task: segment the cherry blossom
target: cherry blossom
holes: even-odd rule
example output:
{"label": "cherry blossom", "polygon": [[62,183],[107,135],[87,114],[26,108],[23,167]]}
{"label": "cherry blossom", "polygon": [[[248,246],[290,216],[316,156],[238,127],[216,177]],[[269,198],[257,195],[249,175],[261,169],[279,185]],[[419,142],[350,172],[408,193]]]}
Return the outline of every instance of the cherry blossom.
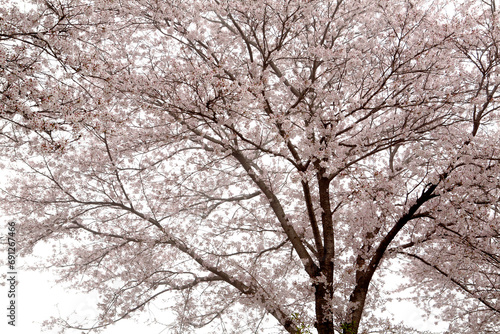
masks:
{"label": "cherry blossom", "polygon": [[494,1],[437,1],[211,0],[165,1],[45,0],[23,10],[14,4],[0,6],[0,110],[3,157],[8,158],[13,177],[1,196],[4,210],[18,217],[22,254],[32,254],[39,245],[53,245],[54,252],[40,267],[57,267],[60,280],[84,291],[98,291],[100,316],[85,323],[71,323],[63,319],[51,319],[46,326],[61,329],[100,329],[145,310],[150,304],[161,305],[178,315],[171,328],[174,333],[206,332],[257,333],[270,323],[277,331],[291,333],[408,333],[412,330],[378,316],[389,296],[376,287],[386,272],[400,271],[424,309],[431,304],[450,325],[450,333],[499,333],[500,319],[500,228],[499,224],[500,174],[499,89],[500,83],[499,20]]}

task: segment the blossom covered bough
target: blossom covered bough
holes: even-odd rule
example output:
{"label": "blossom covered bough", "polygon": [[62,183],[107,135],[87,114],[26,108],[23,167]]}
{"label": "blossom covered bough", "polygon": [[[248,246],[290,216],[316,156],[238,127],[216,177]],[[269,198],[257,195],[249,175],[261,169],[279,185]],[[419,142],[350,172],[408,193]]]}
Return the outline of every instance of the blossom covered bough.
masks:
{"label": "blossom covered bough", "polygon": [[171,328],[175,333],[206,332],[257,333],[270,324],[287,333],[328,333],[397,332],[397,326],[377,317],[388,297],[374,282],[395,269],[408,279],[420,301],[439,310],[439,316],[450,323],[451,333],[499,333],[500,324],[500,230],[498,201],[500,196],[499,67],[499,21],[494,2],[475,0],[452,1],[200,0],[45,0],[26,6],[4,2],[0,8],[0,105],[2,153],[15,173],[1,196],[5,211],[18,217],[19,243],[25,255],[44,242],[54,245],[54,254],[39,266],[60,266],[59,277],[83,290],[100,292],[100,317],[81,324],[53,318],[48,327],[98,330],[143,310],[148,304],[165,305],[178,316]]}

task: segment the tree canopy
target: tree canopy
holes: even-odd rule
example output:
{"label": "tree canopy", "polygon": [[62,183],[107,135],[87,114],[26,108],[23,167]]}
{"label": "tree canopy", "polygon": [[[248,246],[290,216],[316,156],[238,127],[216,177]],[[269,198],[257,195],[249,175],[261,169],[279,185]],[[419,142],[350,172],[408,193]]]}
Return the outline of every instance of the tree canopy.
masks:
{"label": "tree canopy", "polygon": [[84,290],[97,290],[101,296],[100,317],[80,325],[55,319],[47,325],[59,328],[101,328],[139,312],[151,303],[162,304],[178,315],[171,332],[188,334],[199,328],[219,334],[224,326],[230,333],[258,333],[265,319],[286,333],[351,334],[398,330],[376,315],[388,298],[373,282],[394,269],[409,280],[420,300],[440,309],[439,315],[450,324],[450,333],[500,333],[500,214],[499,47],[499,18],[493,1],[327,0],[122,0],[44,0],[26,6],[5,2],[0,8],[0,90],[1,152],[15,173],[2,195],[4,209],[19,218],[19,242],[25,255],[44,242],[54,245],[54,254],[39,266],[60,266],[60,278]]}

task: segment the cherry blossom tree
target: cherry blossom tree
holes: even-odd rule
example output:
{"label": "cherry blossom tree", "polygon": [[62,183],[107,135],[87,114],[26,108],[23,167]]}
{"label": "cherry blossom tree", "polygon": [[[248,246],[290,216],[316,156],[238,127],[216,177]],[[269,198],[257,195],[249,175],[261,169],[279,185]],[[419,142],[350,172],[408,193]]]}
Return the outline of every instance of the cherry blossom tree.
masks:
{"label": "cherry blossom tree", "polygon": [[270,323],[284,333],[396,333],[398,328],[378,316],[388,297],[378,286],[385,273],[397,270],[408,279],[421,303],[436,309],[454,333],[499,333],[500,320],[500,227],[498,222],[500,190],[499,73],[499,21],[494,2],[475,0],[452,1],[304,0],[169,0],[44,0],[22,10],[18,5],[3,6],[0,13],[0,116],[2,120],[2,152],[16,173],[2,194],[5,210],[19,216],[19,241],[24,255],[34,252],[40,243],[54,246],[54,254],[39,266],[58,266],[60,279],[86,291],[97,290],[101,296],[100,317],[83,324],[59,319],[48,322],[49,327],[99,330],[152,305],[161,305],[178,315],[171,331],[188,334],[203,326],[205,332],[257,333]]}

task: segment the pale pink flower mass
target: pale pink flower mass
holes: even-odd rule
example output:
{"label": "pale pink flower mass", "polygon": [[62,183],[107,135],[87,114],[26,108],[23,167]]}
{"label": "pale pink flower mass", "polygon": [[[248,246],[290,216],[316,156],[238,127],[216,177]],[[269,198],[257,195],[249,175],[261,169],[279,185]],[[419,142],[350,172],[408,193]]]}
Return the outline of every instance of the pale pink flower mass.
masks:
{"label": "pale pink flower mass", "polygon": [[[95,312],[87,320],[55,315],[46,327],[68,333],[97,332],[126,318],[142,319],[154,307],[156,316],[147,319],[170,333],[287,333],[302,334],[423,333],[416,328],[387,319],[384,308],[404,290],[420,310],[448,324],[447,333],[500,333],[500,138],[499,123],[500,23],[495,1],[348,0],[178,0],[164,1],[142,0],[50,0],[19,3],[0,0],[0,154],[12,177],[0,193],[2,210],[16,221],[19,256],[29,255],[42,244],[54,245],[53,251],[34,267],[58,267],[57,278],[81,291],[92,291],[98,299]],[[401,286],[387,292],[381,285],[394,275],[404,278]],[[157,316],[164,313],[176,318],[168,324]]]}

